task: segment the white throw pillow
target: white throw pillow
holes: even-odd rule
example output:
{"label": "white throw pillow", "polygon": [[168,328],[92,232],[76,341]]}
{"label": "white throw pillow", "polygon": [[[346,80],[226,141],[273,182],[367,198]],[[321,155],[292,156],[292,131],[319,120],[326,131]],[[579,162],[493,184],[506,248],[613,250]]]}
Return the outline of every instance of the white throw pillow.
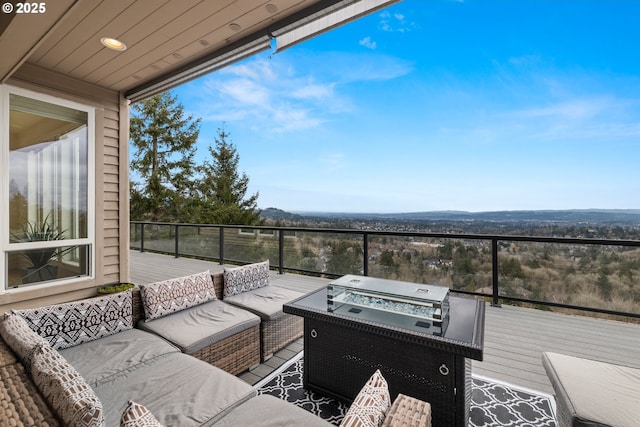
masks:
{"label": "white throw pillow", "polygon": [[158,282],[146,285],[140,285],[141,298],[143,303],[146,321],[148,321],[216,299],[216,295],[212,278],[209,270],[204,272]]}
{"label": "white throw pillow", "polygon": [[231,269],[225,269],[224,274],[224,289],[223,296],[226,297],[263,287],[269,285],[269,260],[263,262],[251,264]]}

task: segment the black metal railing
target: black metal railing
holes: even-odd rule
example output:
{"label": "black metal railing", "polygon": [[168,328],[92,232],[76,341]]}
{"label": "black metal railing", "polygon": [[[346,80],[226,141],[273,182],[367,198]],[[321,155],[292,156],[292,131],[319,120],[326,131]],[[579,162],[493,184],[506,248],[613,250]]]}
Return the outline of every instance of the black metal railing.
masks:
{"label": "black metal railing", "polygon": [[555,307],[640,319],[640,241],[599,239],[385,231],[344,229],[158,223],[131,221],[131,248],[218,261],[222,264],[244,264],[268,259],[280,273],[289,272],[334,278],[346,274],[354,274],[445,285],[453,292],[488,298],[494,306],[503,301],[519,304],[529,304],[548,309]]}

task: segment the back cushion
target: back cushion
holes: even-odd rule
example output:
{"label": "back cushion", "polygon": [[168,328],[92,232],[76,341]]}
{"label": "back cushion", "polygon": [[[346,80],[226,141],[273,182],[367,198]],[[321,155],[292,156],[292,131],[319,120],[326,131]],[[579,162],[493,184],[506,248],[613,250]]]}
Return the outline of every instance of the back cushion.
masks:
{"label": "back cushion", "polygon": [[269,260],[263,262],[251,264],[227,270],[224,273],[224,297],[230,296],[269,285]]}
{"label": "back cushion", "polygon": [[74,427],[100,427],[105,426],[102,403],[91,388],[73,366],[68,363],[58,352],[45,344],[37,346],[34,352],[32,364],[32,379],[50,406],[54,410],[65,426]]}
{"label": "back cushion", "polygon": [[65,349],[86,342],[94,340],[133,328],[132,309],[132,295],[131,290],[111,295],[38,308],[13,311],[24,318],[31,329],[47,340],[54,349]]}
{"label": "back cushion", "polygon": [[140,286],[141,296],[145,313],[146,321],[151,320],[216,299],[215,291],[212,278],[209,269],[205,272]]}

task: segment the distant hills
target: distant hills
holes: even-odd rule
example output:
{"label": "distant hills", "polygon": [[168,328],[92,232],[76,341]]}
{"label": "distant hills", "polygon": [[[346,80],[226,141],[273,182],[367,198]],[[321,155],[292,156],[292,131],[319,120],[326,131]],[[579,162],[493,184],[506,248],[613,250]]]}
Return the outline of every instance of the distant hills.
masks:
{"label": "distant hills", "polygon": [[266,219],[277,220],[299,220],[303,218],[303,216],[299,214],[291,213],[274,207],[270,207],[262,210],[261,212],[261,216]]}
{"label": "distant hills", "polygon": [[308,218],[345,219],[354,220],[374,220],[386,221],[390,220],[409,221],[452,221],[471,222],[475,221],[507,223],[531,223],[582,224],[621,224],[640,225],[640,209],[612,209],[539,210],[504,211],[482,212],[448,211],[415,212],[401,213],[352,213],[344,212],[340,213],[330,212],[288,212],[275,208],[267,208],[262,211],[262,216],[267,219],[296,221]]}

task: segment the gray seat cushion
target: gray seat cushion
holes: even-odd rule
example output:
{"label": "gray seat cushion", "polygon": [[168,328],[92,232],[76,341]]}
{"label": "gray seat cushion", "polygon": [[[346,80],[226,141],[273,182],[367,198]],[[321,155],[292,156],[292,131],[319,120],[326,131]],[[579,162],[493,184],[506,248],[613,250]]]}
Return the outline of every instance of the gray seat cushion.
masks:
{"label": "gray seat cushion", "polygon": [[542,356],[543,365],[554,389],[556,395],[558,427],[568,426],[577,427],[611,426],[622,427],[635,427],[640,426],[640,369],[623,366],[554,353],[546,352]]}
{"label": "gray seat cushion", "polygon": [[263,287],[226,297],[224,301],[250,311],[261,317],[264,320],[274,320],[283,316],[282,308],[283,304],[287,303],[304,295],[303,293],[276,286],[270,285]]}
{"label": "gray seat cushion", "polygon": [[162,425],[176,427],[209,426],[240,404],[255,395],[253,388],[245,382],[234,376],[195,358],[181,353],[173,353],[165,357],[156,359],[145,366],[103,382],[94,389],[103,404],[106,426],[118,426],[122,415],[130,400],[145,406]]}
{"label": "gray seat cushion", "polygon": [[157,335],[135,329],[131,329],[93,341],[88,342],[59,351],[62,356],[82,375],[89,385],[93,387],[115,375],[132,370],[157,358],[173,353],[180,353],[179,349]]}
{"label": "gray seat cushion", "polygon": [[235,427],[239,426],[266,427],[276,426],[281,427],[325,427],[333,425],[303,409],[272,396],[266,395],[260,395],[247,401],[240,406],[236,408],[214,425],[217,427]]}
{"label": "gray seat cushion", "polygon": [[260,324],[260,318],[249,312],[219,300],[215,300],[149,321],[142,321],[137,325],[142,329],[157,334],[177,346],[184,353],[191,354],[219,341],[243,331],[249,328]]}

